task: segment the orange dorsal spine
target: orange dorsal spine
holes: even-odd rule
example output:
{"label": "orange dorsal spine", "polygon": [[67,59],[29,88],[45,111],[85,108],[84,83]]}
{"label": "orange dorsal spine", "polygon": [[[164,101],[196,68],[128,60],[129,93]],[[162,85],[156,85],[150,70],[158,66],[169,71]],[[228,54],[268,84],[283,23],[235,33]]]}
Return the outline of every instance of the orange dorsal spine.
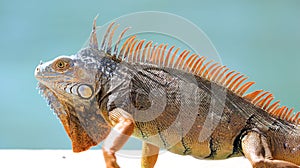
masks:
{"label": "orange dorsal spine", "polygon": [[[118,46],[124,34],[129,28],[127,28],[122,31],[117,41],[116,45],[112,54],[114,59],[118,59],[120,61],[126,61],[134,63],[149,64],[159,67],[168,68],[172,68],[187,72],[200,77],[211,82],[221,85],[238,96],[239,96],[252,103],[252,104],[268,113],[272,116],[296,124],[300,124],[300,112],[293,114],[293,108],[290,109],[285,106],[280,106],[279,101],[272,103],[274,99],[273,95],[271,93],[261,90],[257,90],[244,95],[247,91],[255,82],[244,82],[248,79],[244,75],[234,71],[229,71],[229,68],[211,60],[206,62],[206,57],[194,54],[190,54],[190,51],[186,50],[179,52],[180,49],[173,46],[168,48],[168,44],[155,44],[154,46],[152,41],[147,42],[144,46],[145,40],[136,40],[136,36],[131,36],[123,43],[119,52],[118,51],[119,47]],[[119,25],[114,26],[114,22],[109,26],[103,39],[100,49],[106,53],[111,54],[112,45],[112,41],[115,31]]]}

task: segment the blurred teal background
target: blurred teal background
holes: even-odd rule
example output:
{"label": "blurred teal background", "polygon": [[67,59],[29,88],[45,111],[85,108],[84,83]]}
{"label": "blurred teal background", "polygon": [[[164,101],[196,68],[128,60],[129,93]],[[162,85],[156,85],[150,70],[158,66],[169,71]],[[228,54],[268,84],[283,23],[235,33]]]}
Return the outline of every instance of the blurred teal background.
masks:
{"label": "blurred teal background", "polygon": [[[205,32],[218,50],[224,64],[231,68],[244,73],[257,82],[253,89],[263,88],[270,91],[286,105],[300,110],[300,78],[299,74],[300,60],[300,0],[254,0],[250,1],[242,0],[199,0],[195,1],[187,0],[182,1],[166,0],[139,1],[125,0],[106,1],[94,0],[79,1],[55,0],[50,1],[34,0],[19,1],[15,0],[0,0],[0,53],[0,78],[1,82],[0,93],[0,148],[9,149],[21,148],[26,149],[70,149],[71,145],[67,136],[60,123],[36,89],[36,81],[33,75],[34,69],[40,60],[49,60],[59,55],[76,53],[82,46],[90,33],[92,19],[99,13],[98,24],[103,24],[117,17],[134,12],[151,10],[169,12],[182,16],[193,22]],[[131,149],[139,149],[141,144],[131,140],[124,148]]]}

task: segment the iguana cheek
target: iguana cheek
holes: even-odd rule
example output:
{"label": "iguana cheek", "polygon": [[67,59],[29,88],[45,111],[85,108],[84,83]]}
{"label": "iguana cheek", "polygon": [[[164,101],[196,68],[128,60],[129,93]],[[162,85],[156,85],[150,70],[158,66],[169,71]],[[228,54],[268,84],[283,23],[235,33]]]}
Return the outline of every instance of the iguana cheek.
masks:
{"label": "iguana cheek", "polygon": [[77,69],[75,72],[75,74],[76,78],[82,80],[80,81],[86,80],[90,80],[90,78],[89,74],[86,73],[80,69]]}

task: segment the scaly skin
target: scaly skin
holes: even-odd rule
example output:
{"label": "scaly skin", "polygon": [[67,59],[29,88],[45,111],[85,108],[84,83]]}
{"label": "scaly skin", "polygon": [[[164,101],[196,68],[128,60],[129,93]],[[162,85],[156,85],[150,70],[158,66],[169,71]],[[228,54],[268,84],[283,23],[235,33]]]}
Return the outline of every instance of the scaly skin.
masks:
{"label": "scaly skin", "polygon": [[[103,148],[103,152],[107,167],[119,167],[114,153],[119,150],[131,135],[143,140],[143,154],[141,166],[145,168],[154,167],[158,154],[159,148],[163,148],[180,155],[190,155],[197,158],[208,159],[225,159],[231,157],[244,155],[254,167],[284,167],[299,168],[300,162],[300,129],[297,116],[286,120],[277,116],[281,114],[287,118],[287,108],[276,109],[274,103],[275,114],[270,113],[271,108],[267,102],[271,96],[263,98],[253,94],[242,96],[242,92],[246,91],[247,84],[240,87],[233,82],[225,85],[227,80],[217,79],[212,69],[202,65],[203,76],[196,73],[193,66],[189,72],[181,68],[172,68],[183,65],[183,61],[177,61],[171,66],[164,66],[156,62],[161,57],[157,56],[148,61],[134,61],[133,54],[126,52],[126,47],[117,54],[127,54],[128,61],[123,61],[111,52],[111,42],[104,41],[101,51],[98,47],[94,22],[93,31],[91,35],[89,47],[79,51],[76,55],[59,57],[50,62],[40,64],[36,69],[35,75],[39,82],[39,87],[61,121],[72,142],[74,152],[84,151],[106,139]],[[110,127],[114,127],[114,131],[111,131]],[[236,83],[240,80],[236,79]]]}

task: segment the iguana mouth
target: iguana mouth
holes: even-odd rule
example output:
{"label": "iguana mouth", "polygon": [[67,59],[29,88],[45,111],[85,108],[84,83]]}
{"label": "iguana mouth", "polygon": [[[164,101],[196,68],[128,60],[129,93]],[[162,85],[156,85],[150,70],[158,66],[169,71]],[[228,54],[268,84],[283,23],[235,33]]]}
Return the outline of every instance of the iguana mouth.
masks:
{"label": "iguana mouth", "polygon": [[40,82],[43,82],[43,79],[48,78],[53,78],[57,77],[55,74],[51,75],[45,75],[41,69],[41,64],[37,66],[34,73],[35,78]]}
{"label": "iguana mouth", "polygon": [[35,69],[34,75],[37,79],[45,77],[45,75],[43,73],[42,67],[43,63],[40,63]]}

